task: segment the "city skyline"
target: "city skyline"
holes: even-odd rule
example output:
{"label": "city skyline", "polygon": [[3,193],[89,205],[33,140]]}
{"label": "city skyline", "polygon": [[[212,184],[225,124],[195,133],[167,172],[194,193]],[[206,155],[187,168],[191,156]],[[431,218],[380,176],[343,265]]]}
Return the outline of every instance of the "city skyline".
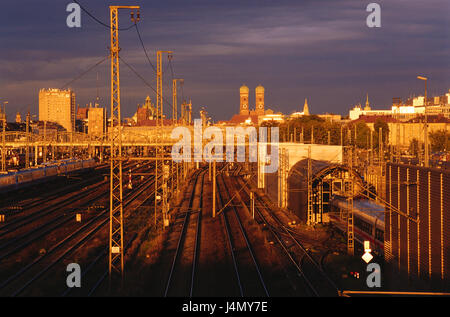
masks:
{"label": "city skyline", "polygon": [[[369,29],[365,23],[368,13],[365,9],[368,3],[361,1],[342,1],[337,4],[327,0],[312,6],[311,2],[275,1],[216,2],[192,1],[188,4],[178,1],[154,4],[130,1],[141,6],[140,31],[151,61],[156,65],[155,50],[171,49],[174,53],[173,63],[175,76],[185,78],[184,97],[192,99],[194,116],[198,118],[198,110],[204,105],[214,120],[228,120],[239,111],[239,87],[243,84],[253,88],[260,84],[266,88],[266,108],[288,114],[302,109],[304,101],[307,97],[312,113],[330,113],[347,114],[352,105],[364,102],[367,93],[373,107],[382,109],[390,107],[393,97],[406,97],[423,94],[423,83],[415,78],[421,74],[429,77],[428,94],[432,96],[445,93],[450,85],[449,40],[448,19],[443,8],[450,5],[444,1],[436,0],[423,3],[416,1],[398,1],[394,4],[380,0],[382,27]],[[1,58],[8,61],[0,66],[2,72],[0,102],[8,100],[7,115],[12,119],[17,111],[37,113],[38,93],[41,88],[61,88],[108,54],[109,32],[82,11],[81,28],[68,28],[65,23],[68,14],[65,10],[66,2],[56,6],[49,1],[39,2],[40,14],[34,14],[36,5],[30,1],[22,1],[26,10],[14,4],[7,4],[1,15],[3,49],[0,53]],[[69,86],[77,95],[77,103],[82,107],[96,98],[98,88],[101,104],[109,108],[109,59]],[[138,103],[142,104],[148,94],[154,99],[154,93],[121,62],[121,77],[123,117],[132,117]],[[154,73],[146,59],[134,28],[120,32],[122,55],[155,89]],[[107,4],[79,2],[102,21],[109,22]],[[164,89],[168,96],[171,92],[168,80],[172,77],[166,68]],[[121,26],[131,25],[128,14],[120,15]],[[250,96],[250,105],[254,106],[254,97]]]}
{"label": "city skyline", "polygon": [[271,312],[278,316],[281,308],[301,312],[301,298],[362,297],[450,297],[450,37],[449,0],[380,0],[376,2],[356,0],[178,0],[156,1],[21,0],[4,2],[0,14],[0,199],[0,297],[144,297],[146,307],[162,305],[165,311],[223,313]]}

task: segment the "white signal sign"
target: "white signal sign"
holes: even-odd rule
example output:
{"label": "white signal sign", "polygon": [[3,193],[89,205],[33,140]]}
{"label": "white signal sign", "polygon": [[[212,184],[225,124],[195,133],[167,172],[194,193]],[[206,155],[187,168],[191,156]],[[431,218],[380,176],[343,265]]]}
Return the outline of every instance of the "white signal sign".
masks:
{"label": "white signal sign", "polygon": [[364,248],[365,252],[362,258],[366,263],[369,263],[373,258],[372,254],[371,256],[370,241],[364,241]]}

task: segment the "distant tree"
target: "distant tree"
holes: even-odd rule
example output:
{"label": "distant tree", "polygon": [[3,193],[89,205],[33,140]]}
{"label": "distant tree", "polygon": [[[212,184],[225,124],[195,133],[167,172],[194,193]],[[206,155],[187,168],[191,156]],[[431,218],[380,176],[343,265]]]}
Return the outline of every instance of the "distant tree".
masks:
{"label": "distant tree", "polygon": [[383,120],[379,118],[377,118],[374,124],[374,147],[378,147],[379,145],[379,130],[381,127],[382,131],[382,140],[383,146],[387,146],[388,145],[389,137],[389,127],[387,123]]}
{"label": "distant tree", "polygon": [[431,146],[431,150],[434,152],[439,152],[448,151],[450,148],[450,141],[448,137],[447,136],[446,130],[440,130],[429,133],[430,142]]}
{"label": "distant tree", "polygon": [[280,125],[280,123],[274,120],[266,120],[268,121],[263,121],[260,126],[263,127],[279,127]]}
{"label": "distant tree", "polygon": [[[368,126],[365,122],[357,122],[356,125],[356,146],[359,148],[368,148],[370,145],[370,129]],[[353,129],[355,128],[354,126]]]}

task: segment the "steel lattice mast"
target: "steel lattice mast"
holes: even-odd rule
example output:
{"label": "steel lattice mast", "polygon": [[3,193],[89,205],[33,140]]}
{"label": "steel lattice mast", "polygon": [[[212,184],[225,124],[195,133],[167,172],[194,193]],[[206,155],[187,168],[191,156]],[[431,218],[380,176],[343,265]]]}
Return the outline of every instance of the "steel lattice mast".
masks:
{"label": "steel lattice mast", "polygon": [[110,45],[111,59],[111,113],[110,136],[111,145],[110,170],[110,230],[109,253],[109,276],[111,282],[112,272],[118,272],[123,277],[124,269],[123,246],[123,207],[122,156],[121,121],[120,96],[119,52],[119,42],[118,13],[119,9],[139,9],[139,6],[110,6],[110,29],[111,41]]}

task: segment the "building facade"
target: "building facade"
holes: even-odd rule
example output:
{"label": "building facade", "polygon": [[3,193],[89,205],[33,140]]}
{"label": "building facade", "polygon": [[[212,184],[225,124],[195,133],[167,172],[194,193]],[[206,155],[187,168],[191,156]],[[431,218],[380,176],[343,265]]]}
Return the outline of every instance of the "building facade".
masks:
{"label": "building facade", "polygon": [[69,132],[73,132],[75,121],[75,94],[72,90],[48,89],[41,89],[39,92],[39,121],[48,121],[58,123]]}
{"label": "building facade", "polygon": [[104,108],[100,108],[94,107],[96,108],[89,108],[88,115],[88,134],[94,136],[98,137],[102,137],[105,131],[105,110]]}
{"label": "building facade", "polygon": [[372,110],[369,105],[368,96],[366,102],[366,107],[362,108],[363,107],[359,104],[353,107],[349,112],[349,116],[350,120],[355,120],[362,116],[384,116],[389,115],[394,116],[397,120],[404,121],[410,120],[418,116],[425,114],[425,108],[427,114],[434,115],[442,115],[445,117],[450,119],[450,89],[449,92],[441,96],[436,96],[431,98],[427,98],[426,107],[425,106],[425,100],[424,96],[420,96],[406,100],[405,102],[400,102],[402,101],[395,97],[391,109],[381,110]]}

